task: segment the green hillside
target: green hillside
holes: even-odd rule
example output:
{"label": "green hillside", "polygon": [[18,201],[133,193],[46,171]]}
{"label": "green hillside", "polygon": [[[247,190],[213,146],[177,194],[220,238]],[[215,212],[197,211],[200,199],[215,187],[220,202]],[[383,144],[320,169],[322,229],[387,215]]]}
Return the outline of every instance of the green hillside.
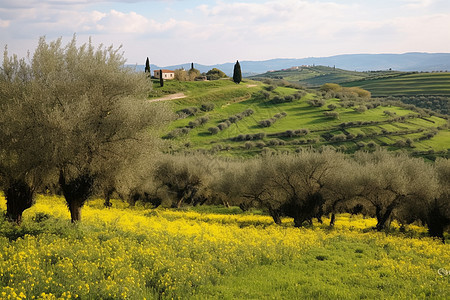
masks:
{"label": "green hillside", "polygon": [[[317,92],[309,92],[284,86],[275,87],[252,81],[246,81],[238,85],[224,80],[215,82],[191,82],[187,83],[167,82],[164,88],[155,87],[155,93],[182,86],[187,97],[182,99],[172,100],[173,109],[180,117],[171,124],[163,136],[173,141],[176,150],[200,149],[232,155],[254,155],[265,151],[282,150],[295,151],[301,147],[330,145],[343,151],[351,153],[359,149],[369,150],[381,146],[393,150],[405,149],[418,155],[431,154],[447,155],[450,144],[450,133],[447,120],[436,116],[431,116],[390,103],[384,103],[374,99],[344,101],[334,98],[326,99]],[[200,107],[214,103],[214,109],[204,112]],[[313,101],[323,106],[311,106]],[[271,126],[264,127],[262,121]]]}
{"label": "green hillside", "polygon": [[400,74],[404,74],[404,72],[390,71],[361,72],[345,70],[333,67],[321,66],[303,66],[297,68],[291,69],[267,72],[263,74],[252,76],[251,79],[282,79],[293,83],[297,83],[309,87],[317,87],[326,83],[336,83],[340,84],[342,83],[374,78],[397,76]]}
{"label": "green hillside", "polygon": [[382,96],[425,95],[441,95],[450,96],[450,73],[416,73],[414,74],[400,74],[399,76],[384,78],[372,78],[346,83],[342,86],[356,86],[370,91],[373,96]]}

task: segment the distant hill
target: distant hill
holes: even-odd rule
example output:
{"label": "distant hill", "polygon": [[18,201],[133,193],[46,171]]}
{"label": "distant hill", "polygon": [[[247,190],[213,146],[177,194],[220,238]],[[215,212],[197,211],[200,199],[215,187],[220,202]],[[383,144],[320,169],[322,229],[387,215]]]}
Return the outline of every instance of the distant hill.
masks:
{"label": "distant hill", "polygon": [[[326,66],[355,71],[397,70],[402,71],[441,71],[450,70],[450,53],[417,53],[394,54],[353,54],[339,55],[327,57],[314,57],[298,59],[274,59],[262,61],[240,61],[241,66],[244,76],[249,76],[264,73],[268,71],[286,69],[295,66],[310,65],[308,66],[319,65]],[[202,72],[206,72],[213,68],[217,68],[225,72],[226,74],[231,75],[233,70],[234,62],[214,65],[202,65],[194,63],[196,68]],[[190,69],[190,62],[181,65],[163,66],[151,65],[152,70],[164,68],[173,70],[183,67],[186,69]],[[136,65],[138,70],[144,70],[144,65]]]}
{"label": "distant hill", "polygon": [[356,86],[371,91],[372,95],[377,96],[394,96],[417,95],[435,95],[450,96],[450,73],[446,72],[441,73],[406,73],[395,76],[364,79],[343,84],[345,86]]}
{"label": "distant hill", "polygon": [[250,78],[255,79],[267,78],[274,79],[281,79],[300,84],[309,87],[316,87],[328,83],[335,83],[340,84],[349,82],[358,81],[382,77],[383,78],[405,74],[409,74],[409,73],[397,71],[378,71],[362,72],[345,70],[337,68],[317,65],[318,66],[307,66],[297,67],[276,71],[271,71],[258,75],[250,76]]}

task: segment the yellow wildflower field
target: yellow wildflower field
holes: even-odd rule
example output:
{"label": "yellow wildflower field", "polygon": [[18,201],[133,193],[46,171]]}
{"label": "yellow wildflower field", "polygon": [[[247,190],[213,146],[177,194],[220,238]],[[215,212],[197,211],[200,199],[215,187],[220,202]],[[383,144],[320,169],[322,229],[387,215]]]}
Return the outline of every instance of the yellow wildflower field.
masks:
{"label": "yellow wildflower field", "polygon": [[[0,225],[0,299],[88,299],[229,298],[273,298],[278,296],[300,298],[401,298],[406,299],[427,297],[444,298],[449,294],[449,276],[443,271],[450,270],[450,246],[423,236],[424,229],[416,226],[408,229],[411,235],[377,233],[367,229],[375,225],[375,221],[357,216],[342,215],[338,217],[335,229],[331,230],[324,225],[317,224],[309,228],[293,228],[291,219],[285,219],[281,226],[275,225],[269,216],[242,214],[232,215],[205,213],[186,210],[127,208],[119,202],[114,202],[116,208],[103,209],[95,200],[83,208],[81,224],[71,224],[69,213],[61,197],[39,196],[35,205],[24,212],[24,224],[20,227],[12,226],[2,218]],[[0,210],[6,210],[4,198],[0,198]],[[273,278],[275,286],[259,282]]]}

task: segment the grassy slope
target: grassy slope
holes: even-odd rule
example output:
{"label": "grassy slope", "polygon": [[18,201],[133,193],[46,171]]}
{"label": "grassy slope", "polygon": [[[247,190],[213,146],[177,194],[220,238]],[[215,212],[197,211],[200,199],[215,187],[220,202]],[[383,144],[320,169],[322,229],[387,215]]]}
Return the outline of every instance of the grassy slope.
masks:
{"label": "grassy slope", "polygon": [[[250,214],[236,214],[236,208],[229,214],[220,209],[221,213],[158,209],[152,210],[141,208],[123,209],[124,204],[113,200],[113,207],[109,209],[101,208],[101,200],[93,201],[83,208],[83,223],[70,225],[70,216],[62,198],[40,196],[33,207],[25,211],[23,227],[17,228],[0,219],[0,299],[20,298],[64,299],[80,297],[84,299],[172,299],[274,299],[362,299],[409,299],[430,297],[443,300],[450,291],[449,276],[437,275],[440,268],[448,269],[449,246],[425,237],[425,228],[407,225],[405,233],[399,233],[398,225],[390,235],[371,231],[376,220],[343,214],[338,216],[335,230],[327,229],[326,225],[314,224],[312,228],[293,229],[292,219],[284,219],[282,226],[274,225],[269,216]],[[5,199],[0,194],[0,212],[5,209]]]}
{"label": "grassy slope", "polygon": [[[216,108],[210,112],[201,112],[195,116],[177,120],[170,125],[167,132],[175,128],[188,126],[188,123],[205,114],[211,119],[205,125],[193,129],[185,136],[181,136],[175,140],[181,145],[189,143],[191,148],[200,148],[209,149],[219,145],[224,146],[229,145],[233,149],[227,153],[256,153],[262,150],[254,146],[244,151],[243,147],[246,141],[237,142],[230,139],[241,134],[253,134],[263,132],[268,135],[263,141],[267,143],[274,138],[269,135],[296,129],[307,129],[311,132],[307,136],[292,138],[284,138],[285,142],[293,144],[302,142],[309,146],[308,140],[319,139],[315,146],[330,144],[337,146],[344,146],[351,152],[358,148],[356,143],[361,142],[367,143],[372,141],[380,145],[388,146],[392,150],[399,149],[393,146],[396,141],[410,139],[414,140],[414,148],[408,148],[413,151],[444,151],[450,148],[450,137],[449,130],[439,130],[437,128],[446,124],[447,120],[436,117],[408,119],[402,123],[398,122],[386,123],[391,118],[382,113],[386,110],[394,112],[399,116],[411,114],[411,111],[398,107],[385,107],[381,106],[362,113],[357,113],[351,108],[336,108],[340,116],[338,120],[325,117],[323,113],[328,110],[327,105],[340,103],[337,99],[327,100],[326,105],[319,108],[310,106],[307,101],[315,96],[309,94],[300,99],[290,103],[277,104],[255,98],[252,94],[262,89],[263,84],[250,81],[237,85],[228,81],[206,82],[187,83],[184,87],[186,93],[190,97],[172,101],[175,111],[192,106],[199,107],[201,103],[214,102]],[[255,113],[215,135],[211,135],[207,129],[218,124],[230,116],[243,111],[250,107]],[[342,133],[353,134],[364,133],[366,137],[350,141],[338,142],[331,142],[324,139],[327,134],[337,135]],[[278,120],[272,127],[263,128],[258,125],[259,121],[270,118],[281,112],[287,112],[287,117]],[[342,122],[370,121],[381,122],[377,124],[347,127],[344,131],[339,126]],[[283,96],[296,93],[297,90],[278,86],[271,94],[272,97],[276,95]],[[438,134],[429,140],[418,141],[425,133],[437,130]],[[297,149],[299,145],[272,146],[271,148]],[[406,132],[423,129],[420,133]],[[248,87],[249,83],[258,85],[253,87]],[[383,135],[383,129],[389,133]],[[167,83],[169,89],[171,83]]]}
{"label": "grassy slope", "polygon": [[395,96],[410,95],[443,95],[450,96],[450,73],[419,73],[415,74],[406,74],[394,77],[387,78],[371,79],[351,82],[343,84],[345,86],[356,86],[371,91],[373,96],[387,96],[391,95]]}

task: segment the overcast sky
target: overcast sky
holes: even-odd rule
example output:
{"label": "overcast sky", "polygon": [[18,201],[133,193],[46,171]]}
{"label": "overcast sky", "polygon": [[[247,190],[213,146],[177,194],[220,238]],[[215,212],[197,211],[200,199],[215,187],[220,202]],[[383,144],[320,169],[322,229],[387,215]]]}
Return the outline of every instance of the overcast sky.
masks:
{"label": "overcast sky", "polygon": [[118,46],[122,44],[127,63],[144,65],[147,55],[152,63],[162,66],[191,62],[210,64],[233,62],[237,60],[264,60],[274,58],[291,58],[318,57],[342,54],[367,53],[440,52],[450,52],[450,0],[444,0],[287,0],[224,0],[220,1],[192,0],[0,0],[0,45],[2,49],[7,43],[9,52],[24,57],[29,49],[33,53],[40,36],[45,36],[50,41],[62,36],[67,43],[75,32],[80,45],[92,37],[93,43]]}

